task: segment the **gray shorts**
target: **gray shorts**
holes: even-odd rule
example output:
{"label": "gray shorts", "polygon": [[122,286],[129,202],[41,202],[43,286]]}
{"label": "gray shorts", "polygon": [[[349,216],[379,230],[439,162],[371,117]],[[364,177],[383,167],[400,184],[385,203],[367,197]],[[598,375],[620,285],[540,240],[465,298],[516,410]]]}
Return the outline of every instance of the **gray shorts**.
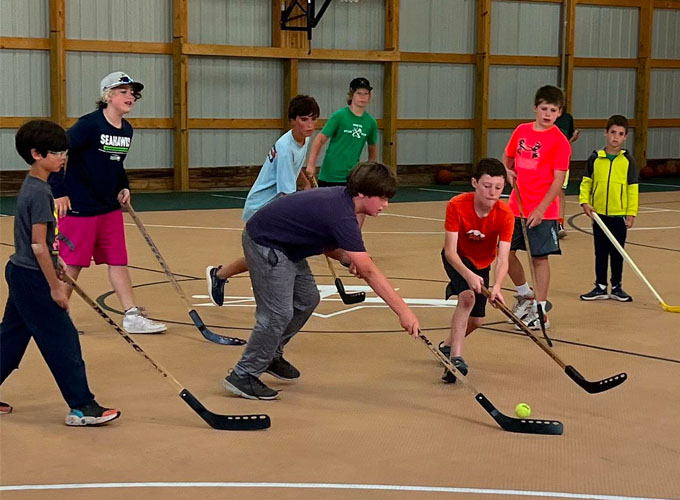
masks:
{"label": "gray shorts", "polygon": [[[533,228],[527,228],[529,243],[531,249],[532,257],[541,257],[551,255],[561,255],[561,250],[559,245],[558,230],[558,221],[554,220],[543,220],[539,225]],[[511,250],[526,250],[525,243],[522,231],[521,222],[519,217],[515,217],[515,222],[511,246]]]}

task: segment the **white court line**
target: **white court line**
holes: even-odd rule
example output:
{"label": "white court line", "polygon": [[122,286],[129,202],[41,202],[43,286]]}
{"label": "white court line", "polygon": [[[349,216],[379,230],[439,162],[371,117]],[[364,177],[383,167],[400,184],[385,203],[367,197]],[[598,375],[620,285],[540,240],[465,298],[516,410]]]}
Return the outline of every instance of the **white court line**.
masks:
{"label": "white court line", "polygon": [[668,184],[650,183],[646,182],[639,182],[639,184],[646,185],[656,186],[669,187],[673,187],[680,188],[680,186],[676,185]]}
{"label": "white court line", "polygon": [[482,488],[450,487],[400,485],[376,484],[324,483],[255,482],[121,482],[119,483],[77,483],[20,485],[0,486],[0,491],[70,490],[79,489],[136,488],[267,488],[347,490],[400,491],[474,494],[483,495],[499,495],[597,500],[674,500],[648,497],[636,497],[613,495],[523,490],[513,490]]}
{"label": "white court line", "polygon": [[[237,231],[243,231],[243,228],[217,227],[190,226],[176,225],[146,224],[145,222],[144,226],[147,227],[181,229],[191,229],[214,230]],[[124,223],[124,225],[131,226],[135,226],[135,223]]]}
{"label": "white court line", "polygon": [[227,195],[215,194],[211,194],[211,196],[216,197],[228,198],[233,199],[246,200],[246,197],[231,196]]}
{"label": "white court line", "polygon": [[443,222],[444,220],[445,219],[435,218],[417,216],[405,215],[390,213],[385,212],[381,212],[379,216],[391,216],[396,217],[409,218],[423,220],[428,220],[432,221]]}

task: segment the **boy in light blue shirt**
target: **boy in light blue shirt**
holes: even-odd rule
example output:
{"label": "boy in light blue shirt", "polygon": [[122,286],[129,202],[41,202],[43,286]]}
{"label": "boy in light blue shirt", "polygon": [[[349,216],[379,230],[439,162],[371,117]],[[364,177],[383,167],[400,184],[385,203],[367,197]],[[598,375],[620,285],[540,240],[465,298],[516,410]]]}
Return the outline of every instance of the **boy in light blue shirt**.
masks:
{"label": "boy in light blue shirt", "polygon": [[[306,156],[309,137],[314,133],[316,122],[320,113],[319,106],[313,97],[305,95],[296,95],[290,102],[288,108],[288,117],[291,129],[278,139],[268,154],[258,176],[247,197],[242,216],[243,221],[247,221],[262,207],[276,198],[296,191],[298,178],[305,187],[309,187],[309,181],[301,172]],[[214,305],[222,307],[224,300],[224,288],[230,277],[249,270],[244,256],[226,265],[208,266],[206,272],[209,296]]]}

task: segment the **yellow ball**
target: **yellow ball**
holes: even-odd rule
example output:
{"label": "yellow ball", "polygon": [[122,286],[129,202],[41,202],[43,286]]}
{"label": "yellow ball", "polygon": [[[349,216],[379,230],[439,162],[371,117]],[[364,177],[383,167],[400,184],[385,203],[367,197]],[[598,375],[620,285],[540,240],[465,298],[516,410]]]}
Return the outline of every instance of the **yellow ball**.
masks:
{"label": "yellow ball", "polygon": [[522,418],[528,418],[531,414],[531,408],[528,404],[524,403],[520,403],[516,406],[515,410],[517,417]]}

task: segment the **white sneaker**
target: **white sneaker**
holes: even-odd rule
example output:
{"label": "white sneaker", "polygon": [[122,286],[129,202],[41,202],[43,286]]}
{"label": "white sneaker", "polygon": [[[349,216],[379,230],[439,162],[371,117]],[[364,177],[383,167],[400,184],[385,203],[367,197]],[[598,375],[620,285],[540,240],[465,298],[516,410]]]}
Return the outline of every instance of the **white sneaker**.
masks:
{"label": "white sneaker", "polygon": [[[519,295],[515,295],[516,302],[512,309],[513,314],[522,320],[533,310],[535,309],[534,305],[535,301],[533,295],[523,296]],[[513,324],[513,320],[509,319],[506,321],[510,324]]]}
{"label": "white sneaker", "polygon": [[125,312],[123,323],[123,327],[129,334],[151,334],[163,332],[167,330],[166,324],[154,321],[148,318],[145,310],[141,307],[132,307]]}
{"label": "white sneaker", "polygon": [[[540,320],[538,314],[537,310],[534,309],[527,314],[523,319],[522,317],[522,322],[531,330],[537,331],[541,330]],[[549,320],[545,320],[545,329],[548,330],[551,326]],[[522,329],[518,325],[514,325],[516,330],[521,331]]]}

